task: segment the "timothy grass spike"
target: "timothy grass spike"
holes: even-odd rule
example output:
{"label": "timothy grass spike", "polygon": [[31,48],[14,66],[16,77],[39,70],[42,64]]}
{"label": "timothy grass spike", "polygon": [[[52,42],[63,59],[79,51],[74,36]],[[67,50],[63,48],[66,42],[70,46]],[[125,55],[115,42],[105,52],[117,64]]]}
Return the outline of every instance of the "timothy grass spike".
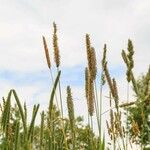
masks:
{"label": "timothy grass spike", "polygon": [[92,46],[90,51],[91,53],[91,64],[92,62],[91,67],[92,65],[91,69],[90,73],[91,71],[91,76],[92,80],[95,80],[96,78],[97,70],[96,57],[94,46],[93,48]]}
{"label": "timothy grass spike", "polygon": [[117,87],[116,81],[113,77],[112,82],[113,80],[114,93],[115,106],[118,112],[119,104],[119,99]]}
{"label": "timothy grass spike", "polygon": [[53,24],[54,31],[53,36],[53,42],[54,54],[54,58],[56,65],[56,67],[59,67],[60,65],[60,57],[58,43],[57,30],[57,26],[55,22]]}
{"label": "timothy grass spike", "polygon": [[90,116],[93,116],[94,110],[94,88],[93,81],[89,76],[88,87],[88,109]]}
{"label": "timothy grass spike", "polygon": [[46,57],[48,67],[51,68],[51,63],[48,49],[47,43],[45,37],[43,35],[43,43]]}

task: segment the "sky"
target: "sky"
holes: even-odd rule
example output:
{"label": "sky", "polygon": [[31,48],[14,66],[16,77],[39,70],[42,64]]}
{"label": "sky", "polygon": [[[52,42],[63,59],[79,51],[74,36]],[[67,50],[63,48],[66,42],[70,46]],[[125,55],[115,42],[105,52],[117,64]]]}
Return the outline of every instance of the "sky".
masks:
{"label": "sky", "polygon": [[[90,34],[92,44],[96,50],[98,66],[100,71],[100,63],[102,56],[103,46],[106,42],[108,49],[108,64],[112,76],[116,78],[120,90],[119,91],[122,102],[125,98],[126,83],[125,80],[125,72],[126,68],[121,57],[121,51],[127,49],[127,42],[129,38],[133,41],[135,53],[134,55],[135,61],[135,66],[134,70],[136,78],[142,73],[146,72],[150,63],[149,59],[150,57],[150,27],[150,1],[146,0],[97,0],[31,0],[33,1],[27,0],[0,0],[0,97],[7,96],[9,89],[15,88],[23,104],[25,100],[30,111],[34,103],[41,103],[41,110],[48,106],[49,97],[52,86],[50,78],[50,73],[46,63],[42,40],[42,34],[47,38],[52,64],[52,66],[55,66],[53,59],[52,36],[53,32],[53,22],[55,21],[58,27],[58,40],[60,49],[61,61],[61,68],[62,72],[61,79],[63,90],[64,105],[66,105],[66,93],[65,89],[67,85],[71,85],[75,106],[76,115],[85,114],[86,110],[85,106],[86,104],[84,90],[84,69],[87,64],[86,57],[85,36],[86,32]],[[108,100],[104,98],[103,106],[103,111],[109,109]],[[108,96],[108,92],[104,92],[104,96]],[[56,76],[56,72],[54,71],[54,76]],[[66,107],[64,109],[66,112]]]}

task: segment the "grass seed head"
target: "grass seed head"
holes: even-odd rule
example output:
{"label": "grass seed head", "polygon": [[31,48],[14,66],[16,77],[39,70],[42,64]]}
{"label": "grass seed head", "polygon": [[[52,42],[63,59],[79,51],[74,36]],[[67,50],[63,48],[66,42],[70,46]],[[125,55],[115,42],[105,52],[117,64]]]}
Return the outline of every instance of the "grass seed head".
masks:
{"label": "grass seed head", "polygon": [[43,35],[43,42],[45,53],[46,58],[48,67],[51,68],[51,65],[49,53],[47,43],[45,37]]}
{"label": "grass seed head", "polygon": [[93,116],[94,110],[94,88],[93,81],[90,77],[88,83],[88,109],[90,116]]}
{"label": "grass seed head", "polygon": [[74,108],[72,96],[71,90],[70,86],[67,86],[67,101],[68,113],[71,127],[72,132],[74,129],[74,118],[75,120],[74,115]]}
{"label": "grass seed head", "polygon": [[132,131],[134,135],[134,137],[137,137],[140,132],[138,124],[134,119],[131,124],[132,128]]}
{"label": "grass seed head", "polygon": [[90,51],[91,47],[90,36],[89,34],[86,34],[86,47],[87,51]]}
{"label": "grass seed head", "polygon": [[119,104],[119,99],[117,87],[116,80],[113,78],[112,82],[113,80],[113,85],[114,91],[113,89],[114,93],[115,106],[118,112]]}
{"label": "grass seed head", "polygon": [[115,94],[114,93],[114,89],[112,81],[108,70],[107,63],[105,63],[104,67],[104,71],[106,79],[108,83],[110,90],[114,99],[115,95],[114,97]]}
{"label": "grass seed head", "polygon": [[92,80],[95,80],[96,78],[97,70],[96,57],[94,46],[93,48],[92,46],[90,52],[91,50],[91,68],[90,73]]}
{"label": "grass seed head", "polygon": [[104,67],[106,62],[106,58],[107,46],[108,45],[104,44],[103,53],[102,63],[102,67]]}
{"label": "grass seed head", "polygon": [[128,48],[127,46],[128,51],[128,55],[127,55],[130,62],[130,68],[131,70],[134,66],[134,64],[133,57],[134,53],[132,41],[129,39],[128,42]]}
{"label": "grass seed head", "polygon": [[87,66],[85,69],[85,92],[86,98],[88,101],[88,86],[89,76],[89,72]]}
{"label": "grass seed head", "polygon": [[54,60],[56,64],[56,67],[59,67],[60,65],[60,57],[58,43],[57,31],[57,27],[54,21],[53,26],[54,30],[53,37],[53,41],[54,55]]}

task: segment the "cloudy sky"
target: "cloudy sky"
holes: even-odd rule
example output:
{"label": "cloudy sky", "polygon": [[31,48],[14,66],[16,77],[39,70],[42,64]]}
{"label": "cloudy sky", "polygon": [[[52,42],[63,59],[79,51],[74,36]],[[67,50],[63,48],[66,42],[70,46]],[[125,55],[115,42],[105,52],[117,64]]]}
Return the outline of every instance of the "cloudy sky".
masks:
{"label": "cloudy sky", "polygon": [[[0,0],[0,96],[7,96],[8,91],[12,88],[15,88],[21,98],[22,102],[26,101],[30,110],[34,103],[40,103],[42,108],[47,108],[51,86],[50,74],[46,64],[42,41],[42,35],[46,36],[48,41],[51,58],[53,60],[52,37],[53,30],[52,25],[53,21],[57,22],[58,28],[59,44],[61,56],[61,66],[62,72],[61,81],[64,88],[68,85],[72,86],[76,113],[77,115],[86,113],[83,86],[84,88],[84,69],[86,65],[85,33],[90,33],[92,44],[95,47],[97,55],[97,61],[100,62],[102,55],[102,49],[105,42],[108,46],[108,55],[109,65],[112,76],[117,77],[117,81],[120,88],[120,94],[123,98],[126,83],[125,80],[125,66],[121,58],[121,50],[126,49],[128,37],[133,40],[135,51],[135,71],[136,77],[147,70],[149,64],[150,52],[150,18],[150,1],[146,0],[89,0],[31,0]],[[105,100],[104,102],[104,106],[108,105]],[[65,89],[63,92],[65,98]],[[107,91],[104,95],[108,95]],[[108,108],[105,106],[104,110]]]}

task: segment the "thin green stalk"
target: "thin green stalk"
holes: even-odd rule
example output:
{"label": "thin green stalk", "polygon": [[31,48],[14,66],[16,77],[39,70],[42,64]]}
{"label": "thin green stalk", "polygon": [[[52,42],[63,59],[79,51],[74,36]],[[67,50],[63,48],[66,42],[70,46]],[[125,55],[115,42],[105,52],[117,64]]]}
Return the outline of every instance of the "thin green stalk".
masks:
{"label": "thin green stalk", "polygon": [[105,134],[103,134],[103,140],[101,144],[100,150],[105,150]]}
{"label": "thin green stalk", "polygon": [[99,108],[98,97],[97,90],[96,81],[94,81],[95,89],[94,99],[96,114],[97,122],[99,134],[99,140],[100,138],[99,145],[100,147],[101,144],[101,128],[100,119],[101,117],[99,112]]}
{"label": "thin green stalk", "polygon": [[[129,82],[127,82],[127,104],[129,101]],[[126,117],[127,115],[126,120],[126,127],[128,131],[129,124],[128,126],[128,117],[129,113],[127,108],[127,113]],[[127,131],[126,135],[126,150],[128,150],[128,137],[129,135]]]}
{"label": "thin green stalk", "polygon": [[[63,114],[63,104],[62,99],[61,86],[60,79],[58,82],[59,86],[59,90],[60,98],[61,112],[61,113],[62,119],[64,115]],[[67,141],[66,140],[66,136],[64,130],[64,122],[62,122],[63,128],[64,139],[65,141],[66,149],[68,149]],[[57,72],[60,72],[59,67],[58,65],[57,70]]]}
{"label": "thin green stalk", "polygon": [[[55,97],[57,108],[59,109],[58,99],[57,98],[57,93],[55,91]],[[53,85],[54,83],[54,81],[52,71],[50,67],[50,72],[52,83]]]}
{"label": "thin green stalk", "polygon": [[[103,85],[101,83],[100,88],[100,104],[99,108],[100,116],[100,122],[99,120],[100,124],[100,137],[101,137],[102,123],[101,119],[102,121],[102,95],[103,89]],[[101,139],[100,141],[100,148],[101,146]]]}
{"label": "thin green stalk", "polygon": [[61,72],[62,71],[59,71],[54,83],[54,85],[51,93],[49,105],[49,119],[51,119],[52,112],[53,106],[54,96],[56,91],[57,85],[58,84]]}
{"label": "thin green stalk", "polygon": [[[59,93],[60,99],[61,111],[62,119],[63,117],[63,106],[62,97],[61,88],[60,79],[58,85],[59,83]],[[57,68],[57,72],[59,72],[60,71],[58,66]]]}
{"label": "thin green stalk", "polygon": [[[49,105],[49,118],[51,121],[53,107],[54,96],[56,91],[57,85],[59,82],[61,71],[58,71],[58,74],[55,80],[53,88],[51,93]],[[67,142],[65,136],[66,138],[64,131],[64,122],[63,124],[63,132],[65,144],[67,149],[68,149]],[[50,126],[51,126],[51,125],[50,124]]]}

